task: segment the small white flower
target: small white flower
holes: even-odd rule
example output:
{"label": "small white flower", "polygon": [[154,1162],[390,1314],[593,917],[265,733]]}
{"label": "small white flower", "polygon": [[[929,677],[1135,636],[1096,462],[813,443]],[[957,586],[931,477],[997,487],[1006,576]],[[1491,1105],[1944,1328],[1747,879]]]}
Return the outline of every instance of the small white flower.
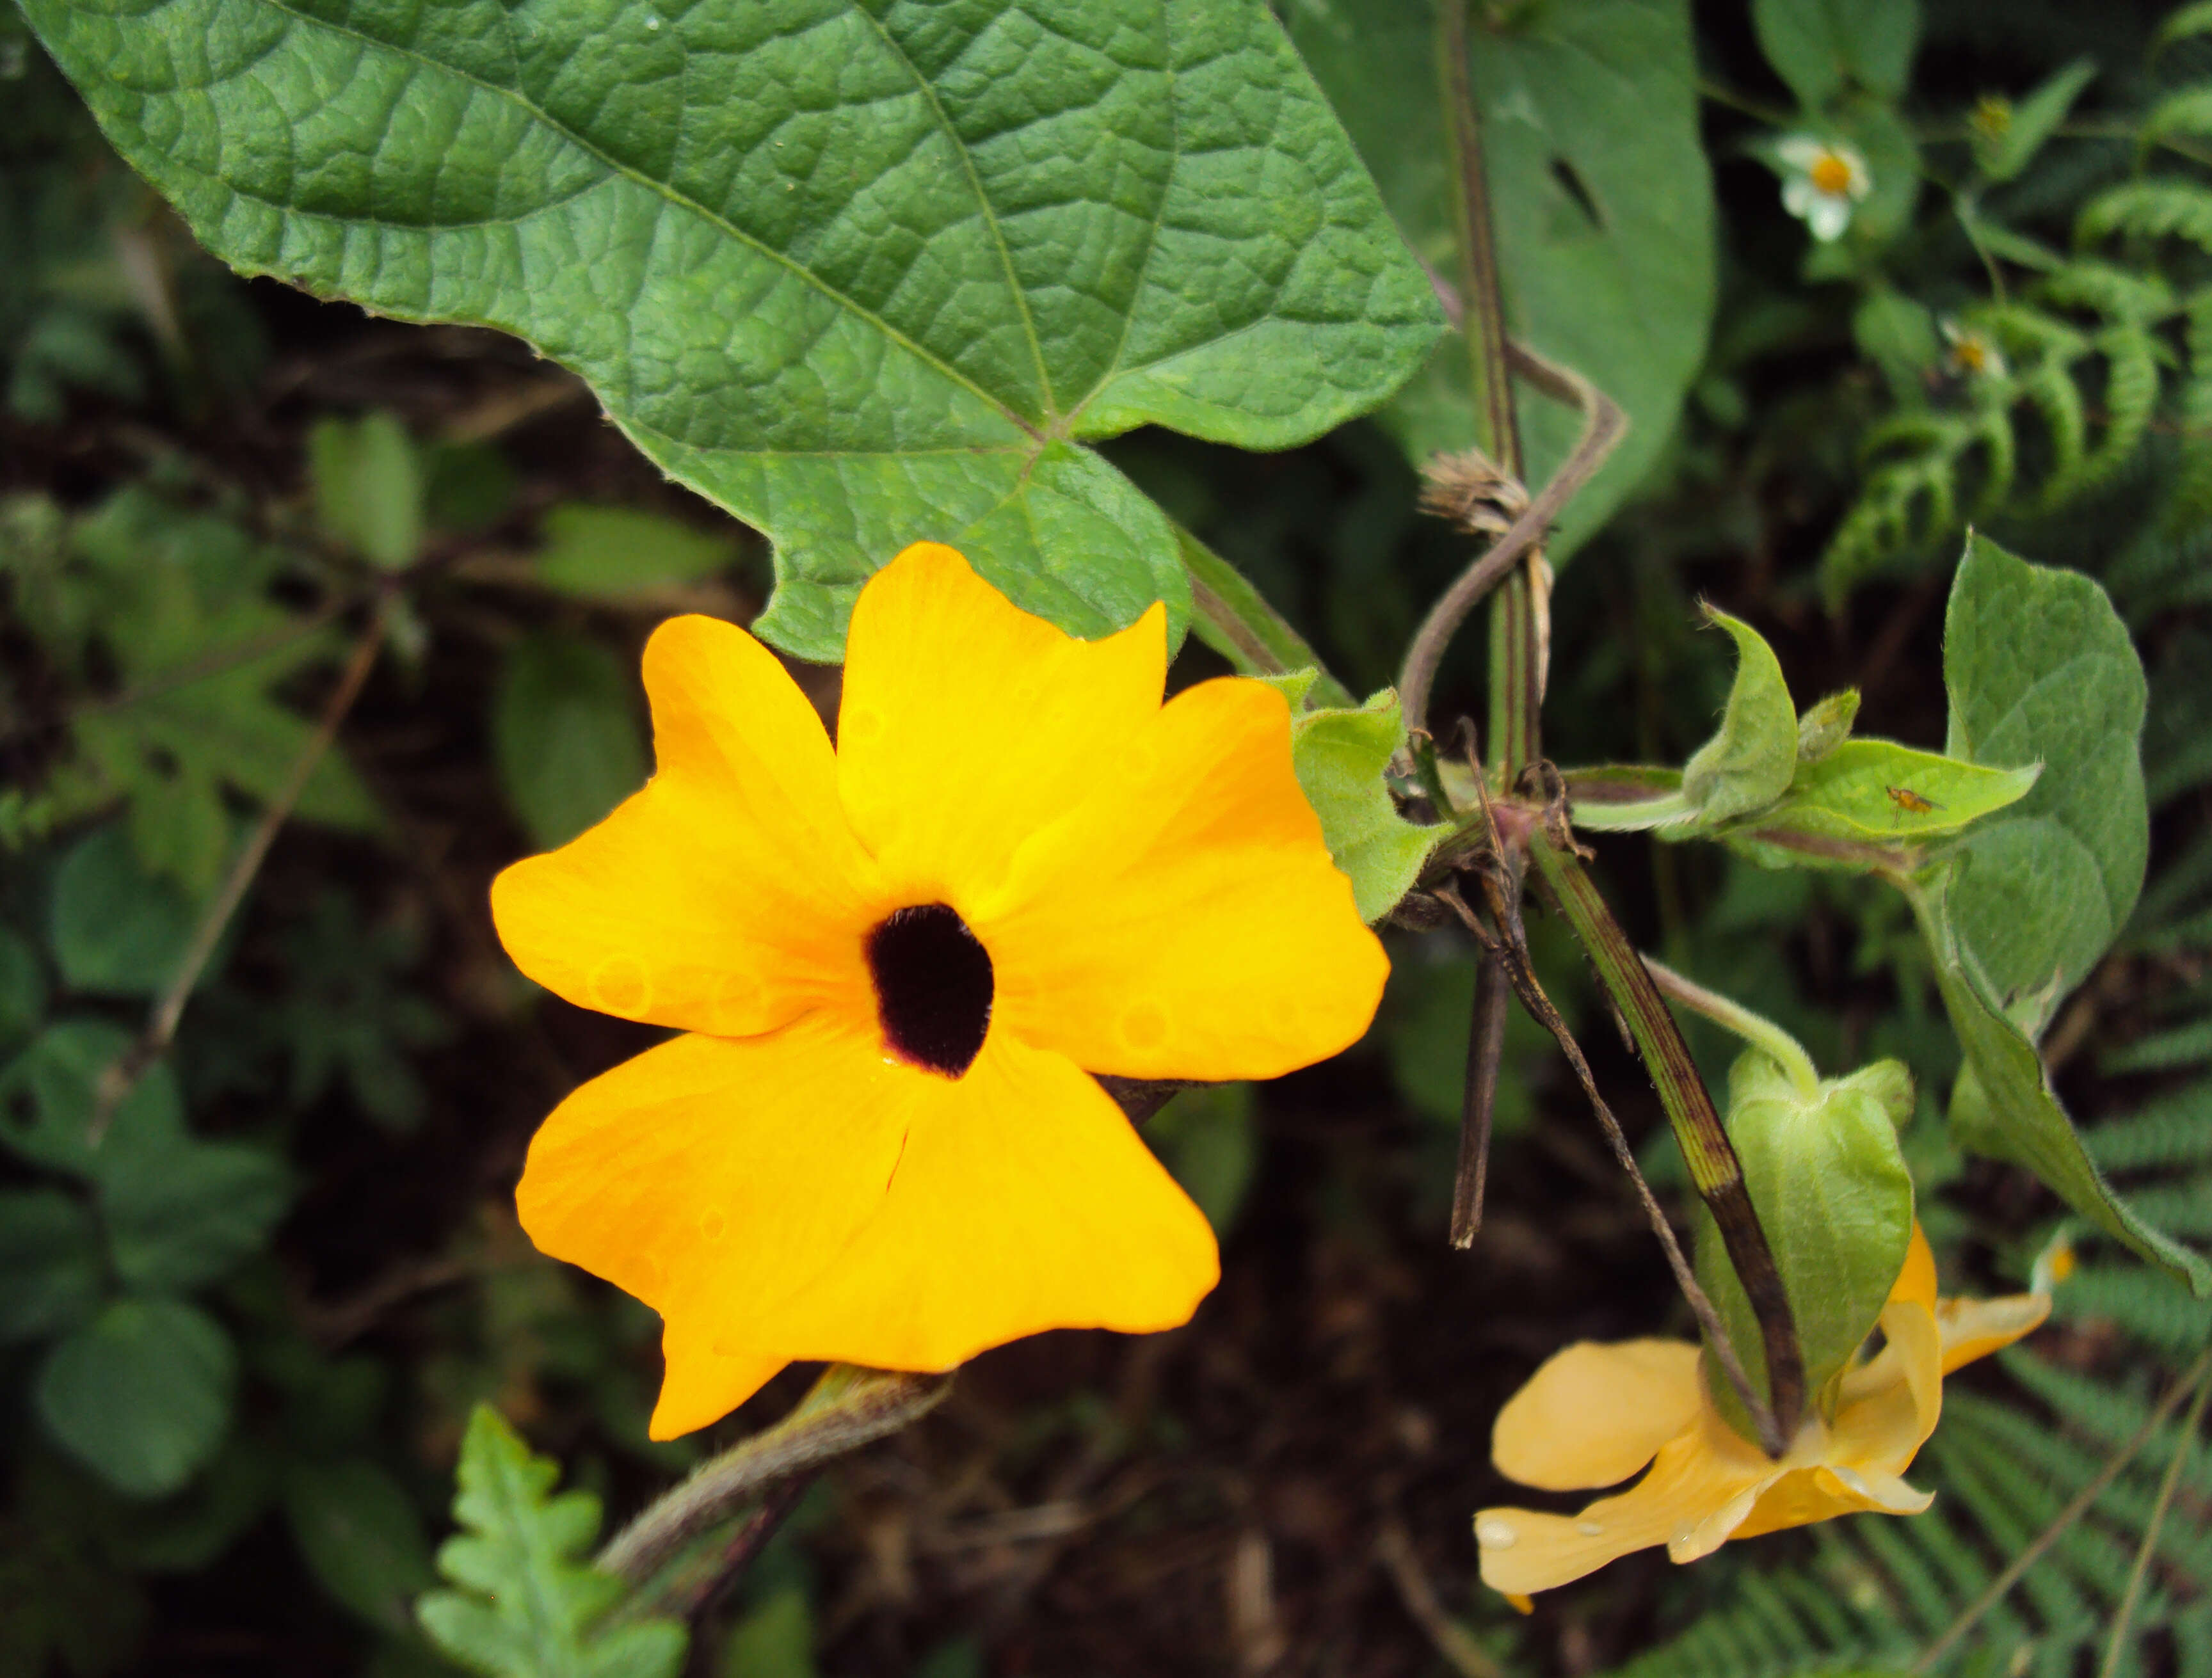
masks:
{"label": "small white flower", "polygon": [[2002,350],[1986,332],[1946,318],[1939,325],[1949,348],[1949,360],[1953,372],[1968,377],[2003,378],[2008,368]]}
{"label": "small white flower", "polygon": [[1869,195],[1873,182],[1864,157],[1852,147],[1800,134],[1784,137],[1776,149],[1784,169],[1782,199],[1788,212],[1805,221],[1816,240],[1829,243],[1840,236],[1848,225],[1855,205]]}

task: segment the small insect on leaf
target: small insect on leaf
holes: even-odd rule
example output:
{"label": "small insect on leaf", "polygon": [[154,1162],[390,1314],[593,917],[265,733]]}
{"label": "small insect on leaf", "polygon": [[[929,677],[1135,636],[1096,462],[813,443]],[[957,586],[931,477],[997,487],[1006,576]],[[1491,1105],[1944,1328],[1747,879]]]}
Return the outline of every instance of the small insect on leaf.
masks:
{"label": "small insect on leaf", "polygon": [[1926,814],[1945,807],[1909,788],[1887,785],[1884,791],[1900,811],[1917,815]]}

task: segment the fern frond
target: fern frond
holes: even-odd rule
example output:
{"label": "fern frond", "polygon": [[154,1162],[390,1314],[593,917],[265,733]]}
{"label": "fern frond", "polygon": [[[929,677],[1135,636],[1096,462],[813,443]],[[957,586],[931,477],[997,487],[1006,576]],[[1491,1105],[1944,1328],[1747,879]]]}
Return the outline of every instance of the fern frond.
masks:
{"label": "fern frond", "polygon": [[2113,320],[2152,324],[2169,319],[2179,307],[2172,287],[2159,275],[2093,258],[2075,258],[2037,281],[2032,294],[2039,301],[2056,307],[2089,310]]}
{"label": "fern frond", "polygon": [[2085,456],[2071,476],[2056,473],[2045,487],[2044,500],[2051,507],[2109,481],[2135,454],[2148,429],[2160,391],[2160,345],[2147,327],[2132,322],[2112,326],[2099,335],[2097,344],[2106,358],[2108,370],[2105,394],[2105,426],[2095,449]]}
{"label": "fern frond", "polygon": [[2147,147],[2172,136],[2212,137],[2212,84],[2198,84],[2179,89],[2159,100],[2142,124],[2139,143]]}
{"label": "fern frond", "polygon": [[[2212,1164],[2212,1080],[2204,1080],[2163,1095],[2130,1116],[2099,1125],[2084,1134],[2087,1149],[2099,1165],[2108,1173]],[[2207,847],[2207,860],[2212,861],[2212,847]]]}
{"label": "fern frond", "polygon": [[2179,237],[2212,253],[2212,188],[2179,177],[2161,176],[2128,182],[2106,190],[2086,205],[2076,222],[2077,242],[2089,245],[2118,234],[2148,239]]}

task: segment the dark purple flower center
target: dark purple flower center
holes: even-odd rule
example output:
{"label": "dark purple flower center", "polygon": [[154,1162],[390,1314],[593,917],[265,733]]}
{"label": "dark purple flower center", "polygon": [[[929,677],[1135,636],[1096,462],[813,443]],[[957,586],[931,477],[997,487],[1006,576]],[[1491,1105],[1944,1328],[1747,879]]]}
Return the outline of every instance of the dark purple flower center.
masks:
{"label": "dark purple flower center", "polygon": [[890,1050],[902,1060],[951,1078],[963,1076],[979,1052],[988,1032],[994,993],[993,968],[988,954],[955,909],[939,903],[899,909],[870,931],[866,945],[884,1037]]}

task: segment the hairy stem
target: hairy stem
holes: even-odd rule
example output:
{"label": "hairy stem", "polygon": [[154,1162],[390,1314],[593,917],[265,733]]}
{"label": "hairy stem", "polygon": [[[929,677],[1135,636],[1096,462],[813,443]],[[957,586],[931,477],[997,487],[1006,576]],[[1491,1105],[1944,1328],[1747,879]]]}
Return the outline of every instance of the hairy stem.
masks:
{"label": "hairy stem", "polygon": [[1701,986],[1647,955],[1643,964],[1666,997],[1698,1012],[1765,1052],[1784,1069],[1798,1095],[1809,1102],[1818,1097],[1821,1082],[1816,1067],[1801,1044],[1778,1025],[1724,995]]}

